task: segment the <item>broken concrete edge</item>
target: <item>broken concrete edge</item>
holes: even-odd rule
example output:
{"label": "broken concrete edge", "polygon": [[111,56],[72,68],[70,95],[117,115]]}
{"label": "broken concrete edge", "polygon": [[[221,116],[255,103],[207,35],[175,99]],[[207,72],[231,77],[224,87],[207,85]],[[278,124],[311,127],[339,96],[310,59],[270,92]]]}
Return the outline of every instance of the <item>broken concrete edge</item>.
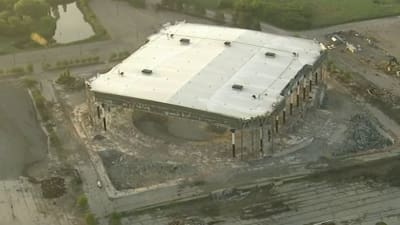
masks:
{"label": "broken concrete edge", "polygon": [[[335,160],[340,160],[344,162],[349,161],[362,161],[362,163],[388,158],[399,156],[400,156],[400,144],[395,144],[382,149],[371,149],[367,151],[352,154],[351,156],[336,156],[331,159]],[[381,156],[384,155],[383,157]]]}
{"label": "broken concrete edge", "polygon": [[105,189],[109,198],[112,199],[116,199],[125,197],[137,194],[143,193],[154,190],[159,190],[165,188],[173,187],[179,185],[185,179],[178,179],[146,187],[144,187],[133,189],[126,190],[122,191],[118,190],[113,186],[111,181],[99,155],[95,152],[89,149],[89,153],[90,159],[92,163],[95,168],[99,178],[102,182]]}
{"label": "broken concrete edge", "polygon": [[[375,124],[377,129],[383,136],[388,138],[392,143],[392,144],[396,144],[399,143],[400,139],[399,132],[395,132],[397,131],[392,127],[392,129],[388,127],[387,123],[398,124],[390,118],[391,117],[386,116],[384,112],[383,112],[379,109],[375,107],[370,104],[366,104],[365,106],[366,108],[372,116],[376,119],[376,123],[378,123],[379,124]],[[381,117],[377,115],[377,114],[381,114],[382,116]],[[384,118],[382,118],[383,115]]]}
{"label": "broken concrete edge", "polygon": [[28,88],[28,93],[31,99],[34,108],[36,119],[40,122],[40,126],[47,138],[47,153],[50,154],[51,142],[51,140],[49,132],[46,127],[44,123],[41,115],[37,107],[37,105],[32,93],[31,89]]}
{"label": "broken concrete edge", "polygon": [[224,188],[219,189],[212,191],[206,191],[200,194],[194,195],[188,197],[178,198],[170,201],[166,201],[142,207],[137,208],[128,212],[122,212],[122,214],[127,213],[127,214],[132,213],[136,213],[157,208],[165,207],[165,206],[182,203],[209,198],[210,197],[218,193],[222,193],[228,190],[247,190],[255,188],[263,188],[269,186],[269,185],[278,186],[288,182],[293,182],[302,179],[306,177],[311,174],[308,172],[299,173],[294,175],[259,179],[255,182],[250,184],[240,185],[234,187]]}

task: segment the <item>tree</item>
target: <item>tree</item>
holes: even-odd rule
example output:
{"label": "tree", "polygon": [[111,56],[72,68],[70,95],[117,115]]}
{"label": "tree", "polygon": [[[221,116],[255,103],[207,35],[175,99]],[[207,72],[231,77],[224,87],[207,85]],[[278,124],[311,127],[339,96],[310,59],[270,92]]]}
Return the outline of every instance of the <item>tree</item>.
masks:
{"label": "tree", "polygon": [[229,0],[221,0],[218,5],[218,8],[221,9],[225,9],[232,8],[233,6],[233,1]]}
{"label": "tree", "polygon": [[56,29],[56,19],[50,16],[46,16],[41,18],[40,19],[37,23],[36,22],[33,28],[33,31],[38,33],[42,36],[46,38],[50,38],[55,35],[54,34]]}
{"label": "tree", "polygon": [[44,1],[42,0],[19,0],[18,2],[14,4],[14,8],[15,12],[19,15],[26,15],[36,19],[49,15],[50,6]]}
{"label": "tree", "polygon": [[0,11],[8,10],[12,10],[13,9],[13,5],[14,5],[16,1],[14,0],[0,0]]}

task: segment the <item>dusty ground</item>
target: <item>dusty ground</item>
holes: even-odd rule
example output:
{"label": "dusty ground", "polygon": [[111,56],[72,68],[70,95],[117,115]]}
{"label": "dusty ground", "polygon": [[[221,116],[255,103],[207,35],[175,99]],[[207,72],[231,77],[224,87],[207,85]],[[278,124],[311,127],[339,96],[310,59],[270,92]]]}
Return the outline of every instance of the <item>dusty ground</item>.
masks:
{"label": "dusty ground", "polygon": [[[140,122],[136,122],[139,128],[135,127],[132,121],[132,114],[129,110],[125,110],[121,108],[116,108],[111,111],[108,133],[103,132],[101,127],[90,131],[90,136],[94,138],[93,142],[107,169],[110,177],[117,189],[122,189],[135,188],[162,183],[167,181],[197,176],[201,177],[213,172],[227,168],[231,168],[235,163],[230,156],[229,136],[226,132],[218,133],[204,131],[198,137],[207,139],[196,141],[180,138],[168,131],[167,125],[169,122],[150,116],[141,117]],[[212,138],[206,138],[209,134]],[[186,130],[190,130],[188,126]]]}
{"label": "dusty ground", "polygon": [[325,99],[320,109],[312,109],[307,112],[304,118],[293,123],[289,123],[277,145],[277,148],[287,149],[293,147],[292,143],[296,140],[310,140],[310,144],[303,147],[294,156],[301,161],[315,161],[322,157],[328,157],[330,158],[342,155],[351,155],[349,154],[375,149],[379,149],[392,145],[390,137],[379,122],[366,109],[362,102],[352,98],[350,95],[340,88],[336,82],[332,81],[328,86]]}
{"label": "dusty ground", "polygon": [[[201,125],[195,130],[190,122],[185,128],[178,122],[180,129],[191,133],[189,138],[183,138],[170,131],[177,125],[175,121],[171,121],[155,116],[136,116],[133,123],[132,112],[120,108],[114,108],[109,115],[109,130],[105,133],[99,123],[96,128],[85,122],[89,136],[93,138],[91,142],[101,158],[111,180],[116,188],[120,190],[142,187],[179,179],[196,179],[202,181],[211,174],[220,173],[231,170],[236,167],[246,166],[248,162],[239,160],[232,160],[230,148],[230,137],[229,132]],[[362,101],[350,97],[349,93],[332,81],[329,86],[322,108],[318,109],[311,109],[303,118],[290,122],[276,142],[274,150],[277,154],[282,155],[291,153],[292,162],[303,163],[314,162],[329,157],[345,156],[373,149],[379,149],[392,145],[391,137],[385,129],[366,109]],[[310,142],[304,145],[298,144],[305,140]],[[195,135],[201,140],[192,140]],[[264,160],[257,160],[259,165]]]}

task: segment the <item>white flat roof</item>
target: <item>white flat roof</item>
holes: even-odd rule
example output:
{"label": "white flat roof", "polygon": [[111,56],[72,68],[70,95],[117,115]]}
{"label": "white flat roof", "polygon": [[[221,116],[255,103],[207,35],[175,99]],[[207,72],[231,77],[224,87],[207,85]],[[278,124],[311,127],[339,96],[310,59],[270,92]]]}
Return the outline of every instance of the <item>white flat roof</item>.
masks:
{"label": "white flat roof", "polygon": [[[312,65],[320,58],[321,47],[317,41],[288,37],[248,30],[197,24],[179,23],[178,24],[165,26],[159,33],[150,37],[149,42],[107,73],[99,75],[91,81],[91,90],[96,92],[136,98],[186,107],[240,119],[247,119],[268,114],[273,111],[273,105],[281,100],[280,94],[285,87],[306,64]],[[235,84],[244,86],[241,91],[231,88]],[[181,44],[181,38],[190,39],[190,44]],[[145,69],[152,70],[152,74],[146,75],[141,71]],[[265,52],[275,53],[276,57],[266,57]],[[230,46],[226,46],[225,42],[231,42]]]}

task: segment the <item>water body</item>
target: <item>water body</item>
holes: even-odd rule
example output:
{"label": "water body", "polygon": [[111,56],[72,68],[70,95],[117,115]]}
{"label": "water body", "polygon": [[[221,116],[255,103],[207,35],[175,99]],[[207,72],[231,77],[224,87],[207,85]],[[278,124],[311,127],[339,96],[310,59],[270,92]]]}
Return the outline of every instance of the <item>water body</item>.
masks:
{"label": "water body", "polygon": [[31,100],[26,89],[14,83],[8,82],[0,82],[0,180],[5,179],[12,179],[22,175],[24,168],[45,158],[47,154],[47,139],[40,126],[36,118],[35,111]]}
{"label": "water body", "polygon": [[57,25],[55,33],[53,39],[58,43],[64,44],[86,39],[94,35],[95,33],[93,29],[90,24],[85,21],[82,13],[78,7],[76,2],[63,5],[58,5],[56,8],[52,9],[52,16],[57,18]]}

